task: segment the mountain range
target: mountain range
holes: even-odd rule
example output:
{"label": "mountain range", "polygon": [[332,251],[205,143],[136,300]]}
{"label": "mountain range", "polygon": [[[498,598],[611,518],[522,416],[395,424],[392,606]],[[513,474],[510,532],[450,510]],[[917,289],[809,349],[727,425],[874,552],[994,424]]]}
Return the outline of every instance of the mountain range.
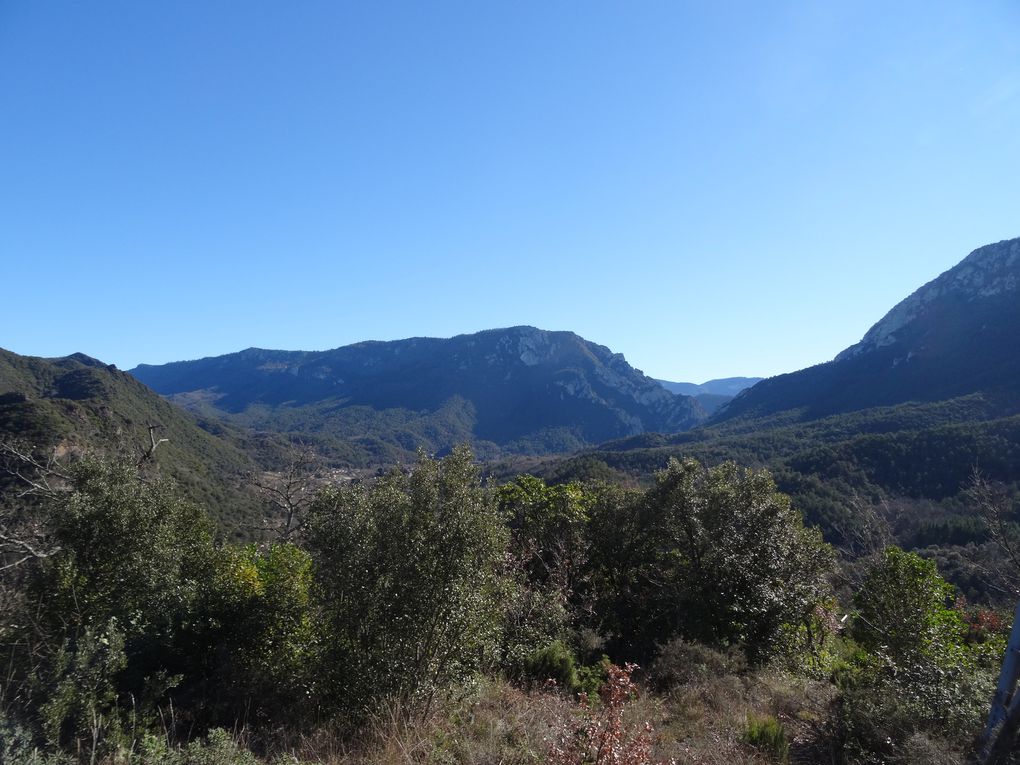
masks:
{"label": "mountain range", "polygon": [[[192,410],[244,426],[324,438],[377,458],[422,446],[439,450],[470,440],[481,454],[563,452],[607,440],[651,431],[678,432],[704,422],[708,414],[693,397],[673,394],[628,364],[623,356],[574,334],[520,326],[449,338],[416,338],[385,342],[364,342],[322,352],[251,349],[223,356],[153,366],[139,365],[130,373],[159,393]],[[356,451],[347,452],[356,462]]]}
{"label": "mountain range", "polygon": [[655,380],[666,389],[677,394],[690,396],[696,399],[709,416],[719,409],[742,391],[760,382],[763,378],[755,377],[732,377],[710,380],[701,384]]}
{"label": "mountain range", "polygon": [[[238,475],[278,465],[293,440],[312,446],[333,465],[371,469],[409,459],[419,446],[435,453],[468,441],[497,477],[519,471],[525,454],[527,469],[554,481],[588,477],[642,481],[672,456],[694,456],[711,464],[725,459],[769,467],[806,516],[836,542],[851,536],[861,503],[896,509],[890,520],[903,544],[951,545],[987,540],[959,510],[967,505],[963,491],[976,467],[990,479],[1016,485],[1020,474],[1020,238],[982,247],[893,307],[855,344],[824,364],[768,379],[734,378],[699,385],[660,383],[629,365],[623,356],[571,333],[516,326],[446,339],[426,338],[363,343],[317,352],[252,349],[222,356],[122,371],[82,354],[45,360],[0,351],[0,438],[71,453],[99,449],[138,451],[147,441],[149,423],[170,440],[159,451],[155,467],[174,477],[228,529],[238,529],[258,511],[254,498],[239,485]],[[716,412],[708,395],[727,400]]]}
{"label": "mountain range", "polygon": [[713,395],[729,397],[734,397],[742,391],[753,386],[765,378],[755,377],[730,377],[710,380],[704,383],[698,384],[686,382],[675,382],[663,380],[655,380],[672,393],[691,396],[706,395]]}
{"label": "mountain range", "polygon": [[[856,553],[891,543],[922,552],[969,598],[988,597],[992,573],[1008,566],[969,492],[977,474],[1005,500],[1003,522],[1020,534],[1020,519],[1020,238],[982,247],[893,307],[855,344],[827,363],[761,381],[745,390],[697,428],[678,434],[647,433],[609,442],[571,456],[550,458],[528,468],[550,481],[595,477],[618,482],[644,482],[671,457],[693,457],[710,464],[726,460],[767,468],[811,524],[820,527],[828,540]],[[512,475],[515,466],[510,465],[498,475]]]}

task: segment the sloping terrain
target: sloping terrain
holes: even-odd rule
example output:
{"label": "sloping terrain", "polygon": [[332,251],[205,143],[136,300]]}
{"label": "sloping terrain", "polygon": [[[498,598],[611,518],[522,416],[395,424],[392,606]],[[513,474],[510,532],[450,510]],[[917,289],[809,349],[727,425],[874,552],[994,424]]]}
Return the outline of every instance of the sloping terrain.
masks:
{"label": "sloping terrain", "polygon": [[0,349],[0,440],[65,454],[102,452],[137,459],[150,444],[148,425],[158,425],[156,437],[168,439],[153,452],[154,468],[178,481],[190,497],[205,506],[225,529],[235,529],[257,514],[257,500],[244,487],[240,476],[254,468],[249,452],[258,452],[259,445],[217,423],[200,420],[168,402],[128,374],[83,354],[53,359],[22,356]]}
{"label": "sloping terrain", "polygon": [[634,482],[663,466],[670,457],[692,456],[711,464],[727,460],[771,468],[781,489],[790,494],[808,522],[821,528],[830,541],[854,549],[864,538],[886,528],[898,545],[925,551],[968,597],[995,597],[994,572],[1000,565],[987,524],[968,492],[977,473],[1000,486],[1013,503],[1012,522],[1020,521],[1020,296],[1020,238],[983,247],[897,305],[856,344],[826,364],[765,380],[738,395],[705,425],[678,435],[647,433],[606,443],[579,455],[530,465],[533,472],[554,480],[591,477]]}
{"label": "sloping terrain", "polygon": [[563,452],[609,439],[650,431],[679,432],[702,422],[706,416],[699,404],[689,397],[672,394],[628,364],[623,356],[568,332],[550,332],[528,327],[513,327],[446,339],[418,338],[388,342],[366,342],[322,352],[300,352],[253,349],[214,358],[135,368],[131,373],[158,392],[190,408],[262,430],[328,436],[362,449],[409,451],[420,445],[436,451],[470,440],[482,454],[504,451],[523,453]]}
{"label": "sloping terrain", "polygon": [[743,418],[758,418],[795,410],[798,419],[815,419],[838,413],[912,401],[925,402],[945,400],[974,393],[988,393],[1020,412],[1020,238],[978,248],[959,264],[905,298],[867,332],[862,341],[838,354],[833,361],[765,380],[739,395],[712,418],[714,423]]}

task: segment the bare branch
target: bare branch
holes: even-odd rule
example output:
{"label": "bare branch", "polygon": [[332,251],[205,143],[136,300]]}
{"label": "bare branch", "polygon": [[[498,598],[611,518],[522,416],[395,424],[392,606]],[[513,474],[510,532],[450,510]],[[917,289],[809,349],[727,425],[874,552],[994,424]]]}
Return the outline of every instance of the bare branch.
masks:
{"label": "bare branch", "polygon": [[280,541],[288,541],[300,534],[305,524],[307,510],[325,479],[323,466],[316,452],[308,444],[300,444],[292,452],[289,460],[283,470],[273,473],[252,474],[248,477],[249,483],[255,487],[275,517],[267,520],[264,525],[250,528],[275,533]]}
{"label": "bare branch", "polygon": [[169,438],[161,438],[157,440],[155,436],[155,431],[163,427],[161,425],[149,423],[147,426],[150,443],[149,447],[144,450],[136,465],[137,467],[141,467],[145,463],[152,459],[158,446],[164,443],[169,442]]}
{"label": "bare branch", "polygon": [[18,444],[12,441],[0,440],[0,458],[2,462],[0,469],[18,481],[23,487],[16,496],[20,499],[29,496],[53,497],[65,490],[65,486],[71,482],[72,478],[59,464],[52,452],[43,457],[38,455],[38,451]]}
{"label": "bare branch", "polygon": [[975,469],[966,493],[976,511],[983,519],[988,527],[989,537],[1005,558],[1009,565],[996,572],[1000,581],[1005,585],[1005,589],[1015,594],[1020,591],[1020,527],[1013,519],[1013,498],[1005,486],[990,481]]}

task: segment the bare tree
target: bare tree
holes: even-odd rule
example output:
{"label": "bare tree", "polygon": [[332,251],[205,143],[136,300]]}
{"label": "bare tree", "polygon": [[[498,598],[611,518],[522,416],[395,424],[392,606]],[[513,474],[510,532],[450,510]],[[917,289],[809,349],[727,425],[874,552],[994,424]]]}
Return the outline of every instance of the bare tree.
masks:
{"label": "bare tree", "polygon": [[40,523],[24,517],[18,517],[17,508],[11,506],[10,497],[18,504],[28,501],[30,497],[50,499],[67,490],[71,477],[63,468],[52,453],[42,455],[36,450],[13,441],[0,440],[0,470],[8,476],[10,498],[4,497],[0,505],[0,571],[12,569],[30,561],[44,559],[60,551],[60,547],[49,544]]}
{"label": "bare tree", "polygon": [[147,462],[153,459],[156,450],[161,444],[169,442],[169,438],[161,438],[157,440],[155,436],[156,430],[161,429],[162,425],[149,423],[147,427],[150,443],[148,447],[144,448],[141,455],[136,464],[137,467],[140,467]]}
{"label": "bare tree", "polygon": [[836,548],[839,564],[833,572],[833,583],[843,596],[848,598],[861,589],[868,570],[881,556],[887,547],[895,544],[895,538],[888,519],[893,516],[895,511],[884,499],[879,505],[855,494],[849,502],[851,510],[847,522],[836,521],[832,523],[833,532],[843,541]]}
{"label": "bare tree", "polygon": [[1002,556],[1006,566],[996,566],[994,570],[983,569],[985,573],[999,589],[1016,595],[1020,593],[1020,524],[1017,523],[1016,500],[1014,494],[1004,485],[990,481],[976,469],[972,476],[966,495],[977,513],[985,522],[990,538]]}
{"label": "bare tree", "polygon": [[[57,553],[60,548],[47,545],[41,523],[23,517],[22,505],[35,499],[51,500],[71,490],[73,478],[67,467],[57,456],[54,450],[41,450],[14,440],[0,439],[0,471],[9,477],[0,500],[0,571],[13,568],[34,559],[43,559]],[[149,444],[142,448],[135,464],[138,470],[153,459],[156,449],[170,439],[156,437],[156,433],[162,426],[158,424],[147,423]]]}
{"label": "bare tree", "polygon": [[286,542],[298,536],[305,525],[307,510],[326,478],[324,466],[315,450],[307,444],[297,444],[292,450],[286,465],[279,472],[267,472],[251,474],[249,480],[264,501],[270,514],[261,524],[249,527],[274,534],[279,541]]}

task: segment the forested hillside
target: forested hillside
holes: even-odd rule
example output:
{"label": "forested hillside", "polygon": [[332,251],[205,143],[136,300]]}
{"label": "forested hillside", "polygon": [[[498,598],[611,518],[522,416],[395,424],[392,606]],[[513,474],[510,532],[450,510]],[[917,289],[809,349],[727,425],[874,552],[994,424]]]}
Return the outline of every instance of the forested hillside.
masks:
{"label": "forested hillside", "polygon": [[514,327],[445,339],[419,338],[389,342],[367,342],[323,352],[293,352],[252,349],[225,356],[156,366],[140,365],[131,373],[158,392],[195,411],[243,426],[316,438],[340,457],[363,464],[409,458],[419,444],[430,450],[448,449],[458,443],[471,442],[480,454],[565,452],[609,439],[649,431],[672,432],[689,429],[706,418],[703,408],[690,397],[670,393],[627,363],[623,356],[568,332],[550,332],[527,327]]}
{"label": "forested hillside", "polygon": [[[839,354],[834,361],[759,382],[722,407],[706,425],[681,434],[646,434],[607,443],[579,455],[532,465],[533,471],[555,481],[591,476],[639,482],[668,457],[693,457],[713,464],[727,460],[769,468],[811,524],[818,526],[833,544],[849,545],[879,524],[886,538],[938,561],[944,573],[971,599],[1012,601],[1014,593],[996,574],[1005,564],[995,543],[996,523],[973,499],[974,486],[994,483],[1004,495],[1002,513],[1010,523],[1018,519],[1016,500],[1020,493],[1020,312],[1020,238],[980,247],[953,268],[906,298],[868,331],[861,342]],[[513,464],[495,469],[498,475],[513,472]]]}
{"label": "forested hillside", "polygon": [[[256,496],[247,490],[241,476],[253,471],[259,462],[271,465],[278,462],[281,446],[194,416],[169,403],[128,374],[83,354],[54,359],[21,356],[0,349],[0,442],[43,454],[72,455],[93,454],[120,455],[137,461],[158,443],[148,462],[157,471],[175,479],[189,498],[201,503],[229,534],[256,518],[260,510]],[[10,486],[9,480],[0,474],[4,486]]]}

